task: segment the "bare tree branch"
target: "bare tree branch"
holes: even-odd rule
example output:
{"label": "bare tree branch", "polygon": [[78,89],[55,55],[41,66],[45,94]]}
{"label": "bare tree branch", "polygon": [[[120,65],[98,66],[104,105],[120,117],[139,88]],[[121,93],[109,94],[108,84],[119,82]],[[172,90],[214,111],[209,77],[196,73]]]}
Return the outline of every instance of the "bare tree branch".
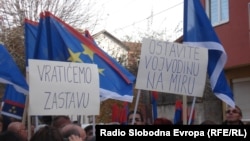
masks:
{"label": "bare tree branch", "polygon": [[101,11],[101,9],[95,9],[96,4],[94,0],[0,0],[0,40],[5,44],[9,51],[16,61],[18,65],[24,73],[25,68],[25,64],[24,41],[24,19],[26,18],[30,20],[38,22],[40,17],[39,16],[41,12],[45,11],[49,11],[73,27],[77,29],[88,29],[89,31],[93,30],[99,21],[100,17],[98,10]]}
{"label": "bare tree branch", "polygon": [[72,26],[78,28],[84,28],[88,27],[89,30],[93,30],[93,29],[97,23],[99,18],[98,13],[94,12],[96,11],[91,11],[92,7],[94,10],[96,2],[92,0],[0,0],[0,16],[4,16],[5,17],[4,22],[6,26],[15,27],[22,26],[24,18],[27,18],[34,21],[38,21],[39,17],[39,14],[43,11],[49,11],[58,17],[65,21]]}

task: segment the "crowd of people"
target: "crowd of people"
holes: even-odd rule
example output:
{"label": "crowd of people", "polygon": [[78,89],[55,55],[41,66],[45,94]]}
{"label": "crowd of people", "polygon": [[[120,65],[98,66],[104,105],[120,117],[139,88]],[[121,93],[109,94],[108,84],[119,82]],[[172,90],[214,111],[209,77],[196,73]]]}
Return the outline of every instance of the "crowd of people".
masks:
{"label": "crowd of people", "polygon": [[[6,118],[6,117],[1,115],[0,118],[0,141],[95,141],[95,135],[88,133],[92,130],[89,129],[85,130],[81,125],[76,122],[70,120],[69,116],[45,116],[41,118],[40,119],[40,123],[36,128],[33,124],[30,129],[30,138],[28,135],[27,125],[22,122],[22,121],[14,119],[9,119],[11,120],[7,123],[5,119],[4,121],[4,117]],[[6,130],[5,128],[6,125]]]}
{"label": "crowd of people", "polygon": [[[236,105],[234,108],[229,106],[227,108],[225,112],[225,121],[224,121],[220,124],[219,124],[214,121],[207,119],[200,123],[200,125],[244,125],[244,123],[242,121],[242,112],[239,106]],[[131,124],[135,125],[145,125],[147,124],[141,112],[139,111],[133,112],[135,111],[130,111],[128,114],[127,118],[127,122],[130,126]],[[152,125],[174,125],[172,121],[164,117],[158,117],[160,118],[156,118],[153,122]],[[134,118],[134,122],[133,119],[133,117]],[[134,114],[134,117],[133,116]]]}
{"label": "crowd of people", "polygon": [[[33,125],[30,132],[31,134],[30,138],[28,135],[27,125],[20,121],[15,119],[10,118],[8,125],[4,119],[4,116],[0,115],[0,141],[58,141],[95,141],[96,139],[94,133],[94,128],[92,124],[83,127],[82,125],[72,121],[68,116],[42,116],[39,120],[41,124],[35,128]],[[245,125],[242,121],[242,111],[237,105],[235,108],[229,107],[226,110],[225,117],[226,119],[220,125]],[[127,116],[127,124],[130,125],[147,125],[147,124],[143,115],[140,111],[130,111]],[[171,120],[161,117],[162,118],[157,118],[153,121],[152,125],[174,125]],[[219,125],[213,121],[209,120],[205,120],[199,125]]]}

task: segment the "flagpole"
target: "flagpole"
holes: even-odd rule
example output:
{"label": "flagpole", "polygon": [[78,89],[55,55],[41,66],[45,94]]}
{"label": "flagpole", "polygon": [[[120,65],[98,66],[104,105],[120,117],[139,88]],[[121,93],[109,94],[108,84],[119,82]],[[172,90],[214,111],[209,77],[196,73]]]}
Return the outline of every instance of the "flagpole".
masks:
{"label": "flagpole", "polygon": [[28,99],[28,95],[26,95],[25,105],[22,118],[22,123],[25,124],[27,115],[27,111]]}
{"label": "flagpole", "polygon": [[28,116],[28,139],[29,141],[32,135],[31,134],[31,116],[28,115],[27,118]]}
{"label": "flagpole", "polygon": [[[29,102],[29,95],[26,95],[25,105],[23,115],[22,122],[25,126],[26,119],[28,122],[28,126],[27,124],[28,128],[28,141],[31,137],[31,121],[27,108],[28,110]],[[29,85],[29,71],[27,69],[29,68],[26,68],[26,80]]]}
{"label": "flagpole", "polygon": [[28,121],[27,127],[28,131],[28,139],[32,138],[31,137],[31,123],[30,118],[27,111],[28,111],[27,108],[28,110],[29,96],[30,95],[26,95],[25,105],[22,118],[22,123],[25,125],[27,119]]}
{"label": "flagpole", "polygon": [[139,101],[141,90],[139,88],[137,95],[137,97],[135,105],[134,112],[133,116],[132,125],[134,125],[135,119],[135,117],[137,110],[139,102]]}
{"label": "flagpole", "polygon": [[188,125],[192,124],[191,123],[192,117],[194,109],[195,101],[196,101],[196,97],[194,97],[193,100],[191,110],[189,116],[189,118]]}
{"label": "flagpole", "polygon": [[183,120],[183,125],[187,125],[187,96],[185,95],[183,95],[183,106],[182,104],[183,108],[183,111],[182,109],[183,114],[183,118],[182,116]]}
{"label": "flagpole", "polygon": [[95,119],[95,115],[92,115],[93,121],[93,125],[92,123],[93,129],[94,133],[93,131],[93,136],[96,136],[95,131],[96,120]]}

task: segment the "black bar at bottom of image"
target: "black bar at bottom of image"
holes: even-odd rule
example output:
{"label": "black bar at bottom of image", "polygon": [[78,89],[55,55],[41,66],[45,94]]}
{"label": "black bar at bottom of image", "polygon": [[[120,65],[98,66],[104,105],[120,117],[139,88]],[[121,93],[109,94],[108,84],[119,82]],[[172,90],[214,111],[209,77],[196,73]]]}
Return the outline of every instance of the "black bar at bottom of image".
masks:
{"label": "black bar at bottom of image", "polygon": [[175,139],[182,139],[194,141],[215,141],[223,139],[232,139],[242,141],[249,141],[250,139],[250,125],[239,125],[234,126],[226,125],[96,125],[96,140],[99,141],[106,139],[115,140],[120,139],[124,139],[125,136],[127,140],[128,139],[131,138],[131,139],[135,138],[152,139],[168,138]]}

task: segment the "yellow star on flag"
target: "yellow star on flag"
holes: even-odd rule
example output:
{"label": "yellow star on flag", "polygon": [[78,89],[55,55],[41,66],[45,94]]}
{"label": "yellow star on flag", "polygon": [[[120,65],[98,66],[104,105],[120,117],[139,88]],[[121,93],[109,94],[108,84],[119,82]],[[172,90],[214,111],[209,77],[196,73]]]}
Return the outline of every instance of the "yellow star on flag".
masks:
{"label": "yellow star on flag", "polygon": [[88,55],[91,59],[93,61],[94,52],[92,51],[86,46],[82,44],[82,46],[84,49],[83,54]]}
{"label": "yellow star on flag", "polygon": [[69,56],[68,61],[75,62],[83,62],[80,57],[81,53],[82,52],[78,52],[74,53],[71,49],[67,49],[69,50],[70,58]]}
{"label": "yellow star on flag", "polygon": [[103,73],[104,71],[104,69],[98,69],[98,72],[103,75],[105,74]]}

